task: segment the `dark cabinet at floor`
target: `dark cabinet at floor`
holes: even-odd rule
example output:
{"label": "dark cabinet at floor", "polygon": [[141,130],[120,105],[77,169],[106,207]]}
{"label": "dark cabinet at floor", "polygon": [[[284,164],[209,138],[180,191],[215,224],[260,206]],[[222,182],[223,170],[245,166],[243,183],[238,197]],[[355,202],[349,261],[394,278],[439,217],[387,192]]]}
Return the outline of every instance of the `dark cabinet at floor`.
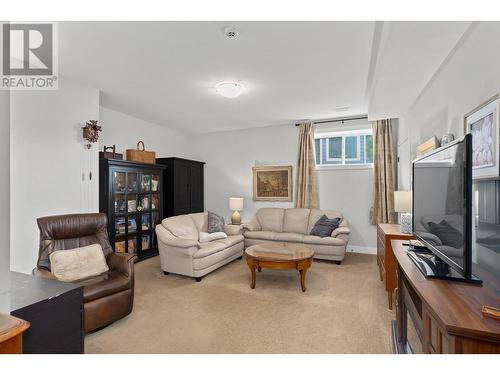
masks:
{"label": "dark cabinet at floor", "polygon": [[165,187],[164,190],[163,208],[165,217],[173,216],[204,211],[204,162],[190,160],[172,157],[170,158],[160,158],[156,159],[157,163],[166,166],[163,177]]}
{"label": "dark cabinet at floor", "polygon": [[23,353],[28,354],[79,354],[84,352],[83,307],[83,288],[79,285],[41,278],[10,271],[10,287],[9,291],[11,315],[30,322],[30,326],[23,336]]}
{"label": "dark cabinet at floor", "polygon": [[116,252],[137,253],[138,261],[158,254],[155,226],[164,218],[163,211],[163,165],[139,163],[127,161],[101,158],[99,166],[100,173],[99,206],[100,212],[106,213],[108,220],[108,235],[113,248]]}

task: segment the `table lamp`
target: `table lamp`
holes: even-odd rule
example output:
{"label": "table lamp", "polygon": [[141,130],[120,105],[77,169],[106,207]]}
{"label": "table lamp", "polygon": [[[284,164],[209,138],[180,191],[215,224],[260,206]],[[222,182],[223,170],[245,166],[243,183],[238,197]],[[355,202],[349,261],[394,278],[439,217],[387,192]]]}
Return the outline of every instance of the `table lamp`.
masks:
{"label": "table lamp", "polygon": [[229,198],[229,202],[230,210],[234,211],[232,214],[231,219],[231,223],[234,225],[240,225],[241,223],[241,217],[239,211],[243,210],[243,198],[235,198],[231,197],[233,198]]}
{"label": "table lamp", "polygon": [[401,213],[400,226],[401,224],[401,232],[408,234],[412,233],[412,214],[410,213],[412,210],[412,195],[410,191],[394,191],[394,211]]}

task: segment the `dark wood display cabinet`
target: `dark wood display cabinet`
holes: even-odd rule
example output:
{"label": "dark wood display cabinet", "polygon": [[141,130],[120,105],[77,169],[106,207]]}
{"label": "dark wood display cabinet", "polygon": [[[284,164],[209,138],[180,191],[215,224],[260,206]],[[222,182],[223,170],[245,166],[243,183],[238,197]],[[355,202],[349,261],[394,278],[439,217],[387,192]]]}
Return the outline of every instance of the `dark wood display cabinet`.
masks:
{"label": "dark wood display cabinet", "polygon": [[163,204],[165,217],[167,217],[204,211],[204,162],[197,161],[173,157],[167,158],[157,158],[156,162],[165,166],[164,175],[164,179],[165,183]]}
{"label": "dark wood display cabinet", "polygon": [[100,212],[106,213],[108,218],[108,233],[112,247],[117,252],[136,253],[139,261],[158,254],[157,240],[154,227],[160,223],[163,217],[163,172],[166,166],[155,164],[149,164],[101,158],[99,162],[100,185],[99,194],[99,206]]}

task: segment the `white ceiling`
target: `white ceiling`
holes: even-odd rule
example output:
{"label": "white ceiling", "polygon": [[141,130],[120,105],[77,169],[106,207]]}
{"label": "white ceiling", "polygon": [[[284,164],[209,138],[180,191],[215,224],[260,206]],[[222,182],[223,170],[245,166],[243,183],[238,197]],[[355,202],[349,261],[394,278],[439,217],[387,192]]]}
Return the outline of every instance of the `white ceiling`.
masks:
{"label": "white ceiling", "polygon": [[[101,89],[101,105],[150,121],[190,133],[199,133],[292,123],[298,120],[353,116],[368,113],[370,118],[395,117],[407,110],[463,34],[470,23],[427,22],[137,22],[62,22],[59,26],[59,69],[61,74],[87,83]],[[241,81],[248,90],[237,99],[226,99],[215,93],[214,84],[227,80]],[[240,34],[236,40],[227,39],[222,30],[227,26],[235,27]]]}
{"label": "white ceiling", "polygon": [[377,30],[381,32],[374,41],[372,64],[374,64],[368,95],[368,109],[369,119],[394,118],[402,116],[409,109],[457,44],[472,22],[386,22]]}
{"label": "white ceiling", "polygon": [[[59,25],[60,73],[88,83],[101,89],[101,102],[104,106],[173,128],[195,133],[284,124],[301,119],[312,119],[366,113],[367,104],[365,94],[374,23],[370,22],[85,22],[64,22]],[[226,99],[215,93],[214,84],[225,80],[239,80],[248,88],[245,94],[235,99]],[[236,40],[227,39],[222,30],[227,25],[236,27],[240,34]],[[335,112],[338,107],[349,107],[349,111]]]}

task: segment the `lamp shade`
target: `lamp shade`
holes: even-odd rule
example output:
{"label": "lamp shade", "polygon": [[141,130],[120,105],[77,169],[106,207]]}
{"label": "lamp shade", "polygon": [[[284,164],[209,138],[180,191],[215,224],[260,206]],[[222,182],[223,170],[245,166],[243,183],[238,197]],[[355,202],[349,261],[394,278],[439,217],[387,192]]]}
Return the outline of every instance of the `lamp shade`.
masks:
{"label": "lamp shade", "polygon": [[410,191],[394,191],[394,211],[397,212],[404,213],[408,213],[412,211],[412,195]]}
{"label": "lamp shade", "polygon": [[243,198],[229,198],[229,204],[230,210],[235,211],[239,211],[243,209]]}

